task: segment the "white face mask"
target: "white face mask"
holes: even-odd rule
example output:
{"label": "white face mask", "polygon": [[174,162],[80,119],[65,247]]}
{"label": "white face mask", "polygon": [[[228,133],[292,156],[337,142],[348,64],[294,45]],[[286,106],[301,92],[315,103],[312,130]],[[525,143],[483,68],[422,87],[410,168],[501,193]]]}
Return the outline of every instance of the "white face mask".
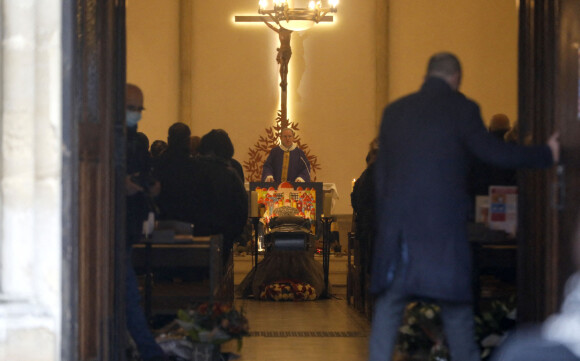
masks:
{"label": "white face mask", "polygon": [[127,127],[136,127],[138,123],[141,118],[141,113],[137,111],[126,110],[126,123]]}

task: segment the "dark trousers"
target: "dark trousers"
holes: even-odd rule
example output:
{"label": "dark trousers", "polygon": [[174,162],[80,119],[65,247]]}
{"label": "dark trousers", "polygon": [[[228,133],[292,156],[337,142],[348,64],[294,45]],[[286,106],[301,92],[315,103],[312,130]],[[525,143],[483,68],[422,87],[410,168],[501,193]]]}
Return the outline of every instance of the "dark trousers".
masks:
{"label": "dark trousers", "polygon": [[[405,291],[401,281],[402,277],[399,269],[396,275],[391,287],[376,298],[370,338],[369,353],[369,361],[391,361],[398,333],[407,303],[415,299],[412,294]],[[461,302],[440,301],[434,300],[440,306],[444,330],[451,355],[451,361],[480,361],[480,351],[475,341],[473,309],[471,303]]]}
{"label": "dark trousers", "polygon": [[492,361],[580,361],[579,357],[575,355],[567,348],[561,344],[543,338],[539,327],[519,330],[505,341],[493,355]]}
{"label": "dark trousers", "polygon": [[126,267],[127,278],[126,276],[126,320],[127,328],[136,345],[143,360],[149,360],[158,357],[164,357],[164,352],[156,342],[148,328],[148,324],[141,306],[137,280],[131,261],[131,254],[129,250],[127,258]]}

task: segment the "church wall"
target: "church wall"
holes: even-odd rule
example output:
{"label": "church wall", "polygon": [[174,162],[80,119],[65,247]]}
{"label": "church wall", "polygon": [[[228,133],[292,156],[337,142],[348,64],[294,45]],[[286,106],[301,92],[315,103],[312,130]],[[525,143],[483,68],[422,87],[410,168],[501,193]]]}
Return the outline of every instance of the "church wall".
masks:
{"label": "church wall", "polygon": [[[293,54],[289,66],[288,106],[290,120],[299,123],[299,136],[317,157],[321,168],[317,173],[317,181],[336,182],[340,198],[335,207],[337,213],[350,213],[350,195],[352,179],[358,177],[364,168],[369,142],[374,138],[376,129],[375,28],[375,0],[341,2],[335,23],[317,25],[303,34],[294,33],[292,41]],[[228,131],[236,149],[235,158],[242,162],[249,160],[248,151],[275,121],[279,103],[278,68],[275,58],[279,42],[277,34],[262,24],[237,24],[233,22],[234,15],[256,15],[257,2],[227,0],[218,2],[195,2],[193,8],[193,60],[192,133],[201,136],[213,128],[222,128]],[[177,2],[146,0],[130,3],[128,11],[128,80],[144,85],[147,109],[139,126],[153,140],[165,136],[167,128],[172,122],[157,115],[158,109],[167,114],[177,114],[177,82],[167,81],[166,98],[158,97],[159,69],[172,69],[177,73],[176,60],[168,59],[170,54],[177,57],[179,44],[177,35],[174,31],[178,25]],[[155,40],[148,40],[160,18],[165,16],[169,19],[171,13],[174,17],[170,26],[154,37],[166,39],[167,54],[155,49]]]}
{"label": "church wall", "polygon": [[139,130],[147,134],[151,142],[157,139],[166,140],[168,127],[179,120],[179,79],[179,1],[148,0],[128,1],[127,10],[127,81],[140,86],[144,94],[144,105],[146,109],[139,124]]}
{"label": "church wall", "polygon": [[480,105],[484,121],[488,122],[493,114],[504,113],[514,122],[517,118],[517,49],[518,23],[516,1],[494,0],[475,0],[471,1],[455,0],[441,2],[424,0],[418,1],[390,0],[389,33],[390,50],[389,55],[389,95],[392,100],[418,89],[423,80],[428,59],[431,54],[441,51],[450,51],[456,54],[462,62],[464,74],[460,90],[469,97],[477,101]]}
{"label": "church wall", "polygon": [[[376,0],[341,1],[333,24],[319,24],[304,33],[293,33],[288,82],[288,112],[290,120],[299,123],[299,137],[318,158],[321,169],[316,173],[317,181],[336,182],[340,198],[335,207],[335,213],[351,213],[349,197],[352,179],[358,177],[364,168],[368,144],[375,137],[381,109],[391,100],[418,89],[422,81],[428,56],[437,51],[448,50],[455,52],[463,62],[465,74],[461,90],[480,103],[485,121],[495,113],[502,112],[515,120],[517,109],[517,13],[515,2],[502,0],[452,1],[444,4],[430,1]],[[235,24],[234,15],[256,15],[257,1],[224,0],[219,2],[197,2],[193,3],[192,70],[192,132],[200,136],[214,128],[223,128],[230,134],[236,150],[235,158],[242,162],[249,160],[248,151],[274,122],[279,106],[279,78],[275,52],[279,44],[277,34],[262,24]],[[179,1],[142,0],[130,3],[128,10],[128,80],[144,85],[147,110],[139,127],[153,139],[165,139],[168,126],[178,118]],[[382,10],[387,14],[383,17],[377,16]]]}
{"label": "church wall", "polygon": [[[336,183],[340,197],[334,208],[337,213],[351,213],[350,200],[351,181],[363,171],[368,144],[375,134],[375,96],[374,1],[342,2],[334,24],[318,24],[307,31],[293,34],[291,44],[293,54],[289,64],[288,87],[288,116],[291,122],[298,122],[300,138],[318,158],[321,169],[316,172],[317,181]],[[237,24],[233,22],[234,15],[255,15],[257,2],[253,1],[224,1],[219,3],[199,2],[194,5],[193,74],[193,129],[199,136],[216,127],[224,128],[229,132],[236,148],[236,158],[242,163],[249,160],[248,150],[257,142],[259,137],[266,135],[265,129],[274,124],[279,105],[279,80],[276,49],[279,45],[278,35],[263,24]]]}

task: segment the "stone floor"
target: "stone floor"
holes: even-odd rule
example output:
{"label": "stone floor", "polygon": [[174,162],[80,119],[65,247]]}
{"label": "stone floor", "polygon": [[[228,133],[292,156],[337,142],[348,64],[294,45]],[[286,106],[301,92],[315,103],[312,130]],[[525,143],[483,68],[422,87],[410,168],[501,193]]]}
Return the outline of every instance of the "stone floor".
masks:
{"label": "stone floor", "polygon": [[288,361],[293,360],[310,361],[319,360],[348,361],[361,361],[366,360],[369,329],[369,323],[365,318],[348,306],[345,300],[345,287],[334,287],[334,295],[329,299],[305,302],[274,302],[237,299],[236,306],[244,308],[250,324],[251,337],[245,337],[241,352],[237,352],[235,342],[224,345],[221,351],[238,353],[241,361],[266,361],[273,360]]}
{"label": "stone floor", "polygon": [[[244,338],[243,349],[238,353],[236,349],[236,342],[224,345],[221,351],[237,353],[240,355],[239,361],[287,361],[294,360],[307,361],[322,360],[345,361],[362,361],[367,359],[367,347],[370,325],[367,319],[346,304],[346,259],[331,259],[331,280],[333,296],[328,299],[305,302],[276,302],[236,299],[236,306],[244,309],[250,324],[251,336]],[[239,258],[234,260],[236,276],[237,282],[250,265],[245,264],[249,259]]]}

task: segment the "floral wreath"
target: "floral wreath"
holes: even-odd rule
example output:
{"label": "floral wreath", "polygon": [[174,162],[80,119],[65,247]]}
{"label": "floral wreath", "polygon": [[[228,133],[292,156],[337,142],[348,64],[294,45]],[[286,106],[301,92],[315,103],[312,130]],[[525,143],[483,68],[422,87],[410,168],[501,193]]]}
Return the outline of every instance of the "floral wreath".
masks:
{"label": "floral wreath", "polygon": [[315,300],[317,297],[316,291],[314,287],[308,283],[292,280],[280,280],[261,287],[260,296],[260,300],[285,301],[304,301]]}

